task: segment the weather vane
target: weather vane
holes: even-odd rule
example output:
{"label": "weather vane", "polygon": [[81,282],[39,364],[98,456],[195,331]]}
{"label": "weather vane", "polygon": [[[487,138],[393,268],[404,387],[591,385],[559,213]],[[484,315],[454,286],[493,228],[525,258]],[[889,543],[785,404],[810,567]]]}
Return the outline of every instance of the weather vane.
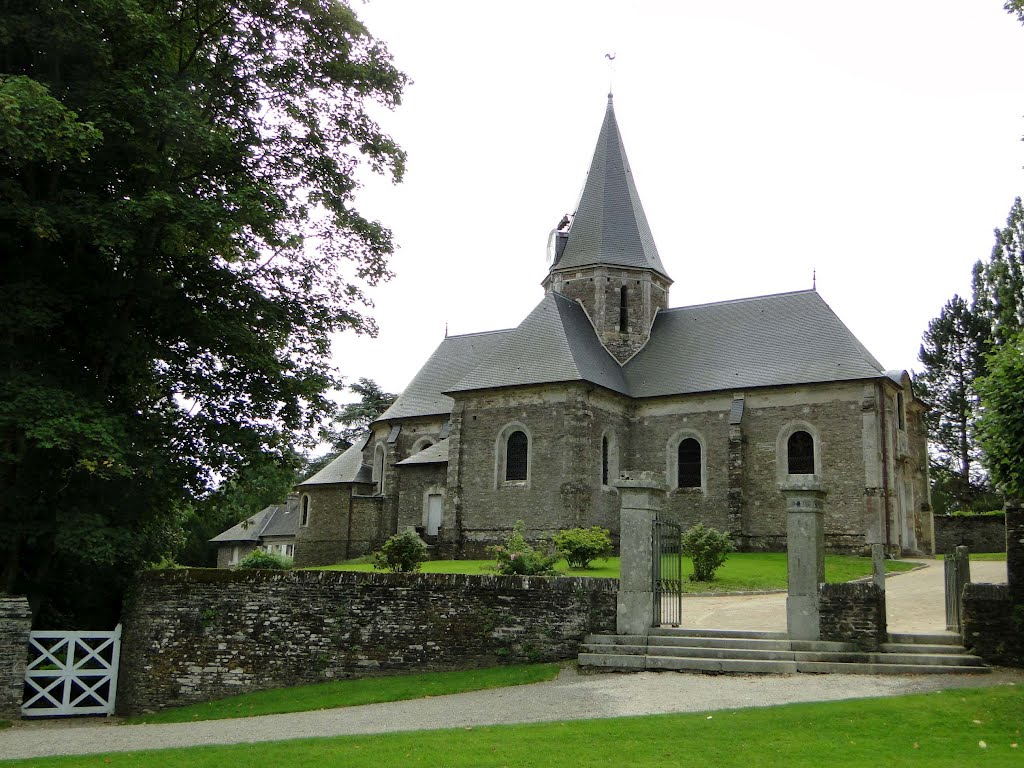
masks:
{"label": "weather vane", "polygon": [[609,74],[609,96],[612,96],[614,73],[614,61],[617,55],[615,52],[603,54],[608,62]]}

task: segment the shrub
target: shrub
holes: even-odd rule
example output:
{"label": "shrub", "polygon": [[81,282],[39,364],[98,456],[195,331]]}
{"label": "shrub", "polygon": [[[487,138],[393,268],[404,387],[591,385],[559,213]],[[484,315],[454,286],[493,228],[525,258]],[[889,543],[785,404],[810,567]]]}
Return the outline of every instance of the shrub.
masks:
{"label": "shrub", "polygon": [[711,528],[706,528],[702,523],[698,523],[682,534],[681,540],[682,550],[684,554],[691,558],[694,570],[690,581],[699,582],[712,581],[716,570],[726,561],[729,553],[736,550],[728,535]]}
{"label": "shrub", "polygon": [[593,526],[589,529],[580,527],[560,531],[553,539],[555,547],[571,568],[587,568],[594,559],[609,557],[613,550],[612,542],[609,530],[598,526]]}
{"label": "shrub", "polygon": [[279,555],[266,552],[260,549],[256,549],[239,562],[237,567],[240,569],[270,569],[287,570],[292,568],[292,559]]}
{"label": "shrub", "polygon": [[502,575],[554,575],[554,565],[558,559],[557,555],[544,553],[535,549],[527,542],[523,533],[524,523],[520,520],[516,524],[503,545],[490,546],[488,551],[496,558],[495,570]]}
{"label": "shrub", "polygon": [[427,558],[427,545],[414,530],[407,530],[389,538],[373,556],[373,562],[376,569],[394,572],[414,572],[419,570],[422,562]]}

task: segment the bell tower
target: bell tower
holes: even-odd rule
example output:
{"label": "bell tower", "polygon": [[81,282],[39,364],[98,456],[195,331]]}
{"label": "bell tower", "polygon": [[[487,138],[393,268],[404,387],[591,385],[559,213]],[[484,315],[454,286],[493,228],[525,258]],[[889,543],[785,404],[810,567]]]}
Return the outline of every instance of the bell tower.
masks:
{"label": "bell tower", "polygon": [[664,270],[636,189],[615,118],[612,94],[608,95],[606,112],[590,168],[576,212],[572,217],[567,216],[553,233],[549,244],[550,270],[542,284],[546,291],[554,291],[577,301],[585,308],[604,345],[623,364],[646,344],[657,311],[668,307],[668,291],[672,282]]}

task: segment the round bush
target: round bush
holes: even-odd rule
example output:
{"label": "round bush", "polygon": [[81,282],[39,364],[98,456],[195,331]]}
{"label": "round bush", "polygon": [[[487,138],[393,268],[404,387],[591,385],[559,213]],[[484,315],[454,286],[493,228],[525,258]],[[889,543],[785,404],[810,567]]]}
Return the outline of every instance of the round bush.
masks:
{"label": "round bush", "polygon": [[386,570],[392,572],[414,572],[419,570],[423,561],[427,558],[427,545],[414,530],[407,530],[389,538],[373,556],[374,568],[381,570]]}
{"label": "round bush", "polygon": [[587,569],[592,561],[599,558],[606,558],[611,555],[613,548],[610,531],[599,526],[594,526],[588,529],[580,527],[560,531],[553,539],[557,551],[564,557],[571,568]]}

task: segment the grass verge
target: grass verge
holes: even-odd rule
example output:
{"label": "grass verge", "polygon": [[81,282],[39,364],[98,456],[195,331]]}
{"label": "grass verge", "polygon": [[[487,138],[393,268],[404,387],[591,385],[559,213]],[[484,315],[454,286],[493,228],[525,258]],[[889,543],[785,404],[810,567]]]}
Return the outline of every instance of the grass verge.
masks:
{"label": "grass verge", "polygon": [[[1006,552],[986,553],[975,553],[971,552],[969,555],[969,561],[1006,561],[1007,557]],[[938,560],[944,559],[944,554],[937,555]]]}
{"label": "grass verge", "polygon": [[344,765],[348,768],[377,768],[390,765],[415,766],[541,768],[689,766],[819,768],[824,765],[872,768],[995,766],[1021,765],[1024,688],[1008,686],[957,690],[901,697],[787,705],[760,709],[724,710],[704,713],[574,721],[367,736],[354,736],[267,743],[30,760],[10,763],[15,766],[76,766],[82,768],[176,768],[183,765],[192,768],[265,768],[268,764],[291,767]]}
{"label": "grass verge", "polygon": [[503,666],[474,670],[414,674],[340,680],[250,693],[128,718],[124,722],[128,724],[186,722],[236,718],[306,711],[421,698],[470,691],[534,683],[553,679],[559,672],[559,664],[532,664]]}
{"label": "grass verge", "polygon": [[[684,590],[690,592],[723,592],[785,589],[787,584],[787,555],[783,553],[733,553],[719,571],[712,582],[684,582]],[[868,576],[873,572],[870,558],[826,554],[826,580],[830,582],[845,582]],[[423,563],[422,570],[428,573],[454,573],[484,575],[493,574],[494,560],[438,560]],[[565,561],[560,559],[555,568],[563,575],[605,578],[619,578],[619,557],[595,561],[590,569],[569,569]],[[363,559],[317,569],[374,572],[373,564]],[[905,571],[913,568],[915,564],[899,561],[886,561],[887,572]],[[683,558],[683,574],[692,573],[692,564],[688,558]]]}

